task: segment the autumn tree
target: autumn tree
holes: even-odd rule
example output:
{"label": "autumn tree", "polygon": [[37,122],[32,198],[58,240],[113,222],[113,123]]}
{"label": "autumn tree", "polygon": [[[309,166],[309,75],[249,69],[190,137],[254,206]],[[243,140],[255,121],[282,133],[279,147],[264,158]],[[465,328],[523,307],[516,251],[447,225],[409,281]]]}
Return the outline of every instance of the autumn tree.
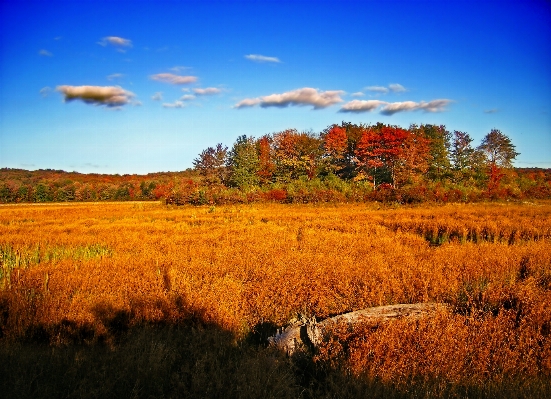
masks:
{"label": "autumn tree", "polygon": [[396,185],[401,185],[407,183],[413,183],[417,182],[423,178],[430,168],[432,159],[431,150],[431,140],[419,131],[408,131],[402,145],[402,154],[395,166],[394,181]]}
{"label": "autumn tree", "polygon": [[390,126],[378,126],[365,129],[357,145],[356,152],[356,157],[360,176],[367,174],[372,180],[375,188],[378,183],[388,182],[395,186],[396,180],[396,171],[404,151],[404,143],[408,136],[408,132],[398,127]]}
{"label": "autumn tree", "polygon": [[323,144],[328,165],[329,172],[337,174],[345,165],[345,160],[347,149],[348,140],[345,129],[334,124],[323,137]]}
{"label": "autumn tree", "polygon": [[258,155],[259,167],[257,174],[259,178],[261,183],[269,183],[272,181],[275,169],[275,165],[273,159],[272,148],[272,144],[273,140],[269,135],[265,135],[256,141],[256,146]]}
{"label": "autumn tree", "polygon": [[429,168],[431,157],[431,140],[425,136],[422,129],[406,130],[396,126],[389,126],[378,124],[365,129],[357,145],[356,158],[358,165],[358,179],[366,175],[373,181],[374,187],[381,183],[390,183],[395,187],[418,180],[426,173]]}
{"label": "autumn tree", "polygon": [[[347,140],[345,151],[343,155],[342,164],[342,168],[336,172],[338,176],[345,179],[351,179],[355,177],[358,172],[358,167],[356,155],[356,148],[363,134],[367,128],[367,126],[362,124],[355,124],[343,121],[340,126],[341,128],[345,130]],[[326,134],[330,129],[329,127],[324,133]],[[382,124],[377,124],[376,126],[382,127]]]}
{"label": "autumn tree", "polygon": [[211,184],[221,183],[225,181],[227,176],[227,171],[226,166],[228,151],[228,147],[218,143],[215,148],[209,147],[200,154],[193,162],[194,168],[199,171],[200,174],[204,179],[206,183]]}
{"label": "autumn tree", "polygon": [[273,134],[273,146],[275,169],[274,175],[276,180],[285,182],[289,182],[304,176],[310,179],[314,178],[318,173],[322,162],[323,148],[321,139],[316,134],[304,132],[300,133],[294,129],[287,130]]}

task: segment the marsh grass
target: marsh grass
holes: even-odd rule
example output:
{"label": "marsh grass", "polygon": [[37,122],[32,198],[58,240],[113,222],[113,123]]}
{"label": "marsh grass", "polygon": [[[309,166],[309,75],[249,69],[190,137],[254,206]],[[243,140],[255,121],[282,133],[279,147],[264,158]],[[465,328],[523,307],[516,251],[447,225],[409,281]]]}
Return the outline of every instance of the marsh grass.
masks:
{"label": "marsh grass", "polygon": [[[4,207],[0,208],[0,244],[4,283],[0,293],[0,385],[7,397],[277,397],[281,398],[386,397],[526,398],[551,396],[551,273],[551,205],[457,205],[405,208],[370,205],[261,205],[186,207],[127,203]],[[322,319],[341,313],[378,305],[440,301],[449,307],[433,318],[335,327],[318,349],[289,358],[265,345],[268,336],[300,314]],[[483,239],[468,238],[477,230]]]}

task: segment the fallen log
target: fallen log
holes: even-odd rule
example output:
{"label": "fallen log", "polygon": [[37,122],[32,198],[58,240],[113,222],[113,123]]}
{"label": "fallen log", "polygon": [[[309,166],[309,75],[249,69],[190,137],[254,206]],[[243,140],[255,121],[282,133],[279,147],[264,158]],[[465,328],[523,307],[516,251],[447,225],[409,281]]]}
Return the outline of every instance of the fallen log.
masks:
{"label": "fallen log", "polygon": [[428,316],[434,314],[439,309],[445,308],[445,304],[435,303],[417,303],[415,304],[401,304],[381,306],[364,309],[339,315],[324,320],[318,323],[315,318],[309,319],[304,318],[292,323],[287,327],[282,329],[275,335],[267,339],[270,344],[286,352],[291,355],[296,351],[302,348],[315,348],[320,344],[327,329],[339,323],[345,323],[351,326],[355,324],[373,320],[384,321],[406,317],[414,319]]}

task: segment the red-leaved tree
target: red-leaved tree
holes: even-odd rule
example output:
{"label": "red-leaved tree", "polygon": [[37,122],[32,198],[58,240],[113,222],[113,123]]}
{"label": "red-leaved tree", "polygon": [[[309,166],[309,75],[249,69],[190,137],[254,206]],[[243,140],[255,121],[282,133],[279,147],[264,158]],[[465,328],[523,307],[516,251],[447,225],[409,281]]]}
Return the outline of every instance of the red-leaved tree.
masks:
{"label": "red-leaved tree", "polygon": [[404,144],[408,136],[408,132],[402,128],[391,126],[376,127],[378,128],[370,127],[364,131],[357,145],[355,154],[357,159],[358,170],[359,174],[367,174],[372,180],[375,188],[378,182],[376,177],[384,175],[386,171],[390,178],[390,182],[395,188],[397,169],[404,153]]}

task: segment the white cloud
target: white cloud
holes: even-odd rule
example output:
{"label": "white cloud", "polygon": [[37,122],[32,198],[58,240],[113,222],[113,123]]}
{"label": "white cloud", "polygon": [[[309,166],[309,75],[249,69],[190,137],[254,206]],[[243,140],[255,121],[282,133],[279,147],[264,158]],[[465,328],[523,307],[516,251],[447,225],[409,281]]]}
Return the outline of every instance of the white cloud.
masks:
{"label": "white cloud", "polygon": [[134,101],[132,104],[132,105],[137,106],[141,106],[144,104],[140,101]]}
{"label": "white cloud", "polygon": [[382,86],[368,86],[370,87],[366,87],[365,89],[372,92],[383,93],[388,93],[389,91],[390,90],[386,87]]}
{"label": "white cloud", "polygon": [[372,111],[378,108],[378,107],[387,103],[382,101],[376,100],[352,100],[344,105],[338,112],[354,112],[352,113],[368,112]]}
{"label": "white cloud", "polygon": [[110,36],[102,38],[102,39],[98,44],[105,46],[108,44],[118,47],[132,47],[132,43],[131,40],[115,36]]}
{"label": "white cloud", "polygon": [[101,105],[105,105],[109,107],[118,107],[129,103],[131,99],[135,96],[134,93],[125,90],[117,86],[75,86],[64,85],[56,87],[56,91],[62,92],[65,101],[80,100],[88,104]]}
{"label": "white cloud", "polygon": [[258,98],[254,99],[245,99],[241,101],[234,106],[234,108],[238,108],[251,107],[256,105],[260,103],[262,101]]}
{"label": "white cloud", "polygon": [[492,108],[494,109],[484,110],[484,113],[489,114],[491,114],[499,112],[500,111],[496,108]]}
{"label": "white cloud", "polygon": [[370,112],[380,107],[381,107],[381,114],[386,115],[392,115],[399,112],[404,112],[422,110],[426,112],[440,112],[445,111],[445,107],[453,101],[446,99],[440,99],[427,102],[423,101],[419,102],[410,101],[389,103],[384,101],[374,100],[353,100],[343,105],[339,112],[355,112],[353,113]]}
{"label": "white cloud", "polygon": [[49,57],[53,57],[53,55],[50,51],[43,49],[41,49],[38,53],[39,55]]}
{"label": "white cloud", "polygon": [[388,103],[381,111],[382,114],[387,115],[392,115],[398,112],[405,112],[410,111],[423,110],[426,112],[440,112],[445,111],[445,107],[453,101],[446,99],[439,99],[428,102],[421,101],[419,103],[411,101]]}
{"label": "white cloud", "polygon": [[234,106],[236,108],[240,108],[252,106],[259,104],[262,108],[274,106],[283,108],[292,105],[312,105],[316,109],[321,109],[343,101],[340,96],[344,91],[330,91],[318,92],[318,90],[313,88],[302,88],[299,89],[279,94],[274,94],[253,99],[244,99]]}
{"label": "white cloud", "polygon": [[157,92],[150,98],[154,101],[162,101],[163,97],[162,96],[162,92]]}
{"label": "white cloud", "polygon": [[354,92],[356,93],[352,93],[351,96],[356,97],[361,97],[365,95],[363,92]]}
{"label": "white cloud", "polygon": [[408,90],[403,86],[399,84],[389,84],[389,87],[390,91],[395,92],[393,93],[404,92]]}
{"label": "white cloud", "polygon": [[447,99],[436,99],[438,100],[433,100],[429,102],[426,102],[422,101],[419,105],[419,109],[421,109],[425,111],[426,112],[440,112],[445,111],[446,106],[454,101]]}
{"label": "white cloud", "polygon": [[118,79],[124,77],[124,74],[118,73],[113,73],[115,74],[108,75],[107,78],[109,80],[113,80]]}
{"label": "white cloud", "polygon": [[265,62],[278,63],[282,62],[276,57],[271,57],[255,54],[251,54],[249,55],[245,55],[244,57],[249,60],[262,63]]}
{"label": "white cloud", "polygon": [[387,115],[392,115],[395,113],[400,112],[417,110],[419,106],[419,104],[415,102],[411,101],[404,101],[406,102],[401,102],[387,103],[383,108],[381,112],[382,114]]}
{"label": "white cloud", "polygon": [[196,97],[195,95],[187,94],[180,97],[181,102],[182,101],[190,101],[195,99]]}
{"label": "white cloud", "polygon": [[149,76],[153,80],[177,85],[180,84],[186,84],[193,83],[197,81],[197,77],[193,76],[182,76],[169,73],[162,73],[158,74]]}
{"label": "white cloud", "polygon": [[43,87],[39,92],[42,97],[48,97],[51,92],[52,89],[51,88],[46,86],[47,87]]}
{"label": "white cloud", "polygon": [[176,101],[173,103],[164,103],[161,105],[165,108],[184,108],[185,106],[185,104],[181,101]]}
{"label": "white cloud", "polygon": [[193,89],[193,92],[198,95],[212,95],[217,94],[222,92],[222,90],[218,88],[213,87],[209,87],[207,88],[197,88]]}

